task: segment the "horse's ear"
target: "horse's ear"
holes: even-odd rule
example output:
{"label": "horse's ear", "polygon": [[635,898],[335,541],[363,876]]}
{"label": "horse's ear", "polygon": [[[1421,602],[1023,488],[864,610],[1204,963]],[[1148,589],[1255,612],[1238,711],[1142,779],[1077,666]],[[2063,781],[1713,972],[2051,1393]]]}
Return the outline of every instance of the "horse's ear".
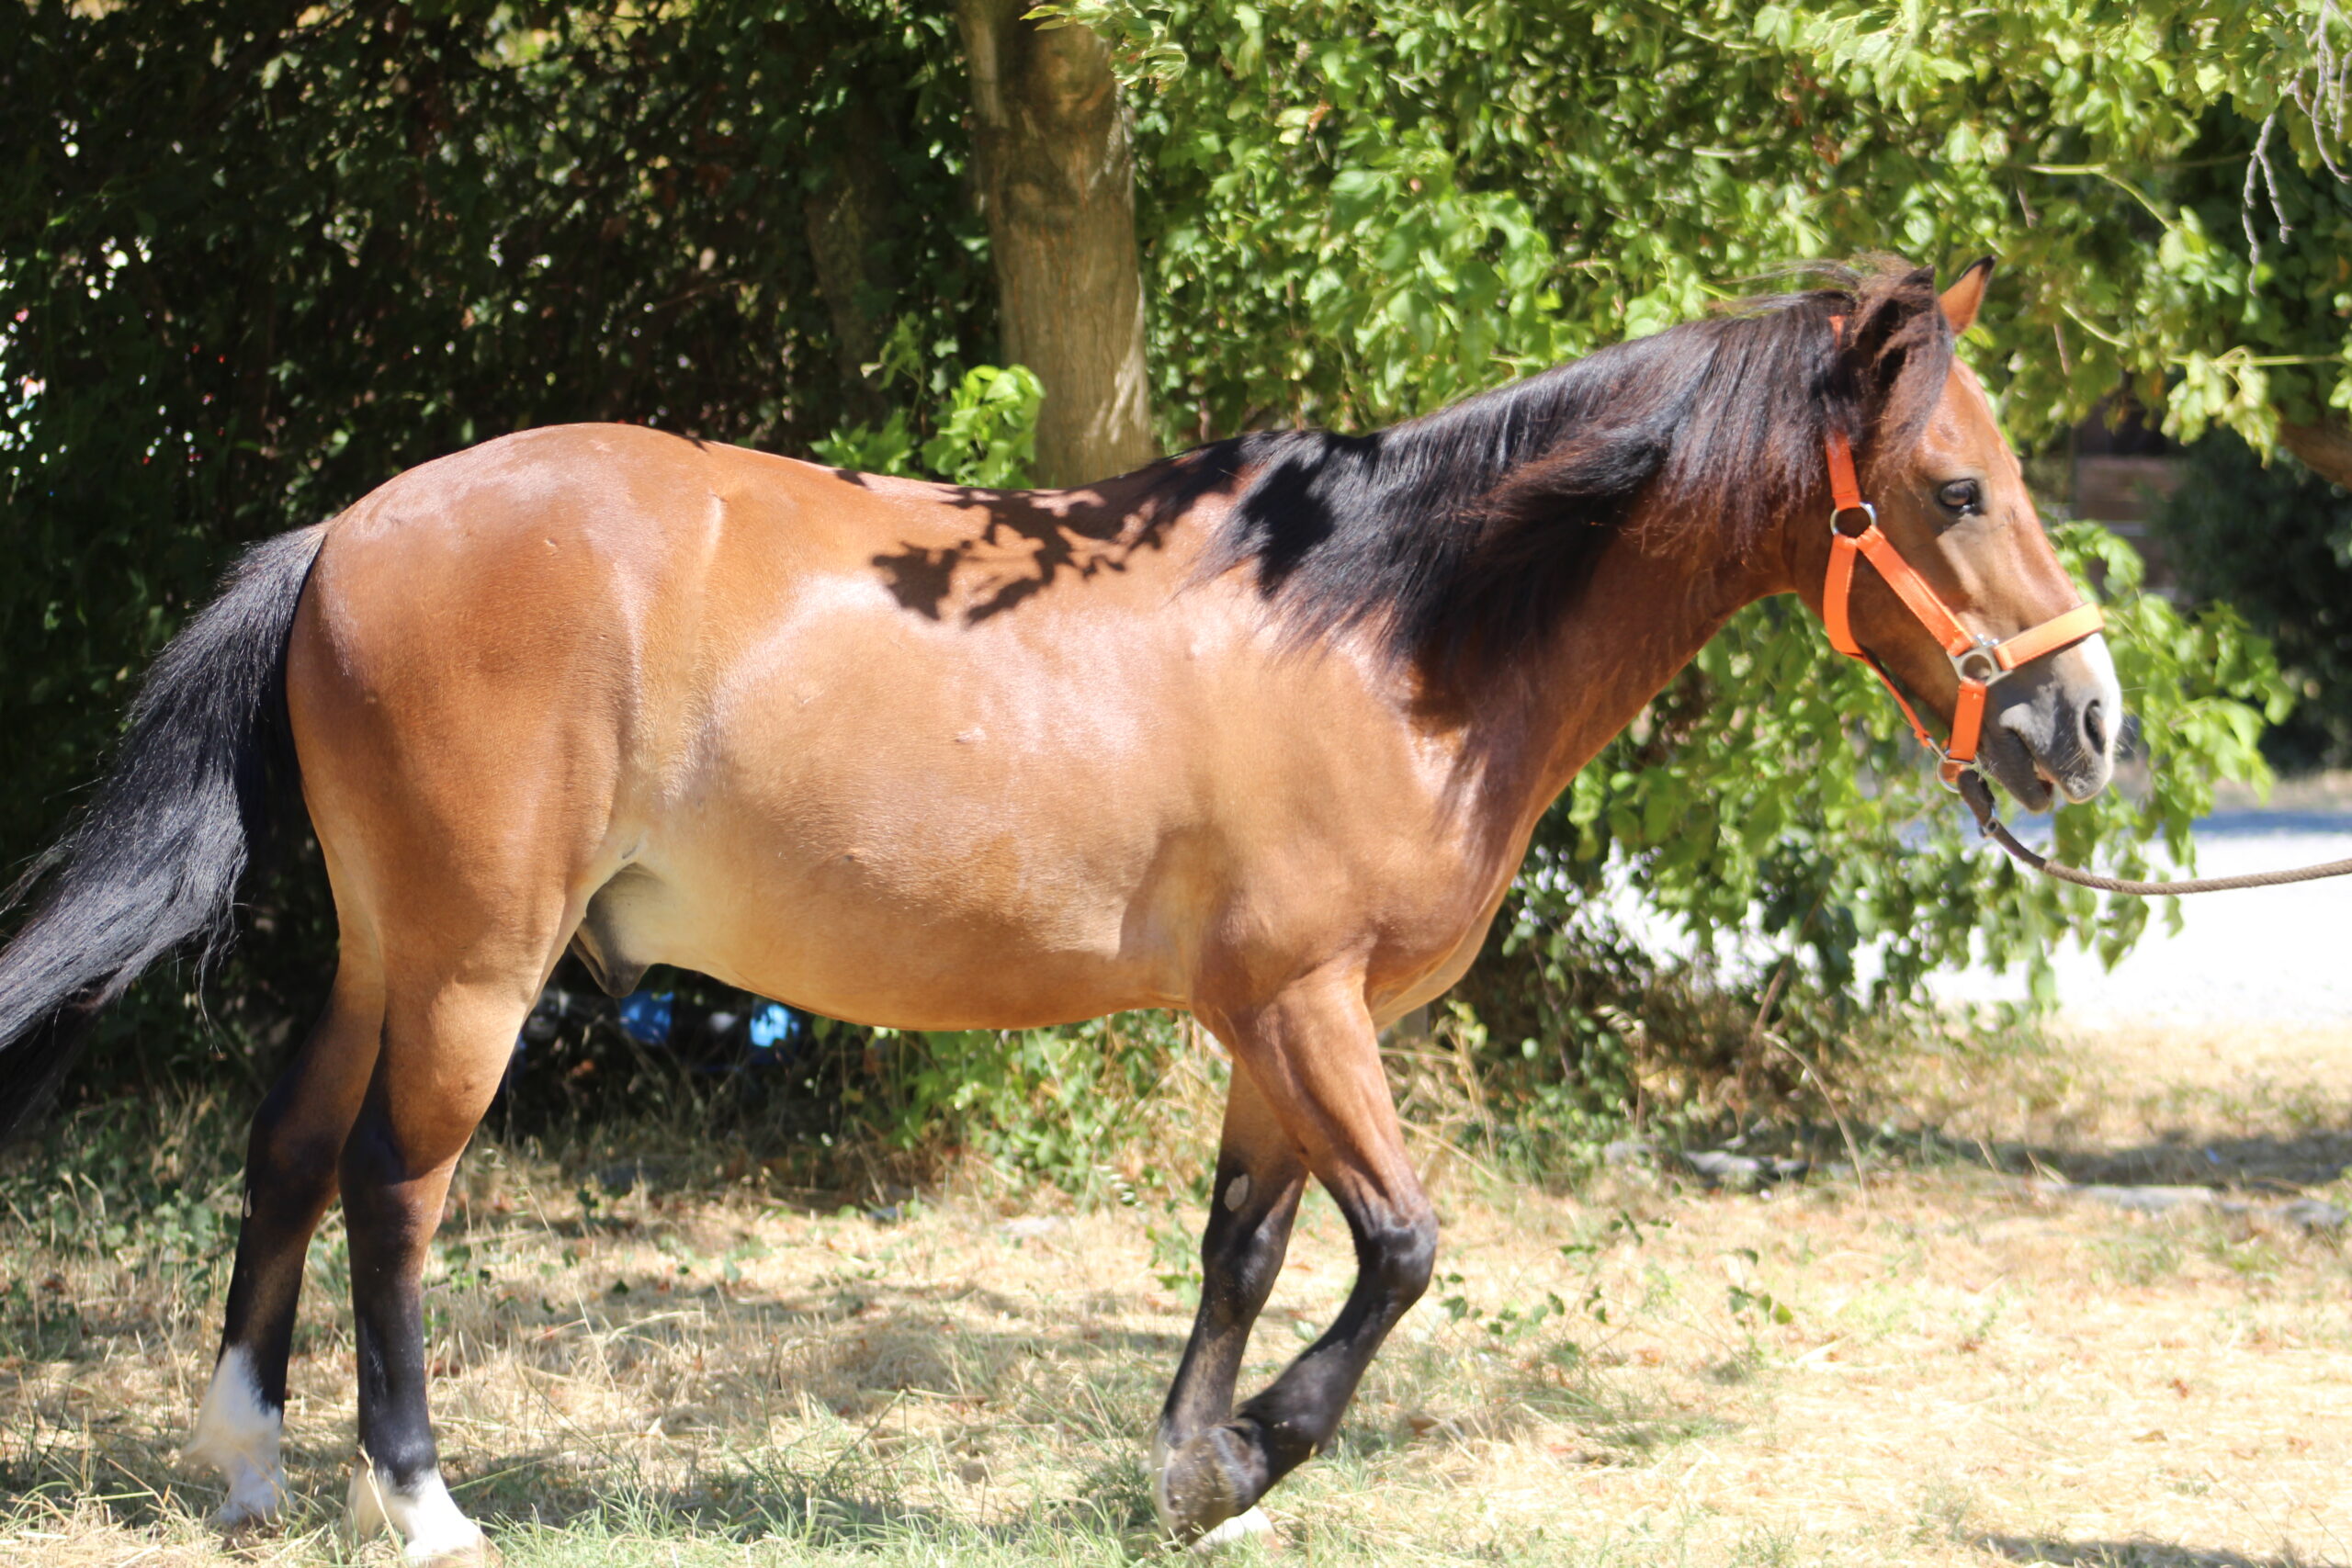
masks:
{"label": "horse's ear", "polygon": [[1991,256],[1985,256],[1972,264],[1952,285],[1941,293],[1939,304],[1955,337],[1965,333],[1977,317],[1995,263]]}
{"label": "horse's ear", "polygon": [[[1915,434],[1941,394],[1951,362],[1951,339],[1939,309],[1932,269],[1921,267],[1887,280],[1856,330],[1854,344],[1864,367],[1864,409],[1880,433],[1901,432],[1905,440]],[[1971,314],[1982,291],[1983,267],[1973,269],[1954,287],[1954,293],[1966,299]],[[1954,299],[1949,294],[1942,304],[1947,314]]]}

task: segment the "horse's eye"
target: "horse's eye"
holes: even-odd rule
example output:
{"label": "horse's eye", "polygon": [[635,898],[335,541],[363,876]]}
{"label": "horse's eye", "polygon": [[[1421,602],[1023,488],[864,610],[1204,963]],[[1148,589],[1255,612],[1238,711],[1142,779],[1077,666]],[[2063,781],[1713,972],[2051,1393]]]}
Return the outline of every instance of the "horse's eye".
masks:
{"label": "horse's eye", "polygon": [[1939,497],[1941,504],[1956,515],[1963,515],[1981,509],[1981,488],[1977,481],[1970,479],[1948,482],[1939,489]]}

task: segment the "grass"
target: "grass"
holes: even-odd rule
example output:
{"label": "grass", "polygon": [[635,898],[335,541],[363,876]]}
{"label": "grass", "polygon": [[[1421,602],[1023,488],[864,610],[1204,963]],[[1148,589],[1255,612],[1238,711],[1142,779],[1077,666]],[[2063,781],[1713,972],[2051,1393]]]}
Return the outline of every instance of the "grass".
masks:
{"label": "grass", "polygon": [[[1709,1191],[1645,1165],[1608,1168],[1561,1191],[1512,1182],[1428,1140],[1446,1237],[1440,1280],[1377,1362],[1337,1445],[1274,1494],[1277,1540],[1236,1553],[1238,1563],[2068,1564],[2276,1568],[2352,1562],[2352,1262],[2330,1238],[2216,1213],[2148,1218],[2053,1199],[2016,1172],[2101,1170],[2119,1160],[2212,1170],[2208,1152],[2345,1201],[2336,1142],[2352,1136],[2352,1039],[2311,1038],[2234,1076],[2211,1041],[2105,1039],[2059,1053],[1914,1065],[1873,1109],[1884,1126],[1868,1172],[1749,1194]],[[427,1310],[445,1466],[512,1564],[1122,1564],[1155,1556],[1141,1457],[1191,1312],[1177,1226],[1157,1192],[1090,1209],[968,1167],[918,1198],[777,1190],[752,1163],[668,1155],[654,1140],[634,1152],[477,1147],[437,1245]],[[283,1532],[221,1543],[201,1523],[215,1490],[174,1461],[215,1347],[232,1185],[225,1110],[192,1104],[91,1125],[0,1178],[0,1563],[390,1563],[389,1543],[349,1543],[335,1529],[352,1434],[352,1358],[341,1235],[332,1218],[316,1248],[292,1374],[288,1459],[301,1505]],[[1269,1373],[1334,1313],[1352,1268],[1343,1225],[1317,1196],[1254,1345],[1250,1382]]]}

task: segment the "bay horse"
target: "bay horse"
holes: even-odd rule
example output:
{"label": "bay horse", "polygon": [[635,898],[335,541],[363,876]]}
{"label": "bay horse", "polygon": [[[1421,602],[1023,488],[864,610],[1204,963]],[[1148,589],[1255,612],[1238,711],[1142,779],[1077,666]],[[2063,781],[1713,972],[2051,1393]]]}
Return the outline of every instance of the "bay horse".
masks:
{"label": "bay horse", "polygon": [[[1402,1145],[1375,1035],[1465,971],[1549,802],[1742,604],[1792,591],[1820,611],[1852,484],[1833,486],[1825,452],[1851,451],[1883,537],[1982,646],[2079,610],[1979,383],[1953,354],[1984,295],[1989,261],[1937,295],[1931,272],[1881,261],[1599,353],[1385,431],[1250,434],[1075,491],[990,491],[863,475],[623,425],[560,426],[510,435],[401,474],[331,521],[254,547],[147,677],[110,779],[54,851],[0,970],[0,1100],[21,1114],[66,1068],[79,1022],[174,946],[220,937],[275,774],[295,777],[331,883],[341,946],[327,1010],[254,1118],[223,1343],[187,1451],[226,1478],[225,1524],[270,1517],[287,1496],[279,1448],[290,1335],[310,1235],[338,1192],[347,1215],[359,1392],[354,1524],[399,1533],[410,1562],[479,1562],[489,1548],[444,1485],[428,1413],[420,1278],[454,1165],[505,1074],[519,1025],[568,947],[616,993],[664,962],[831,1017],[919,1030],[1022,1029],[1139,1008],[1188,1009],[1232,1058],[1195,1323],[1157,1427],[1152,1495],[1173,1538],[1216,1540],[1253,1526],[1268,1488],[1329,1441],[1371,1357],[1430,1280],[1438,1224]],[[2089,798],[2109,780],[2121,694],[2096,632],[2035,654],[1988,691],[1982,763],[2027,807]],[[1268,1387],[1236,1408],[1236,1377],[1309,1175],[1326,1186],[1350,1225],[1360,1270],[1336,1321]],[[1833,623],[1921,705],[1950,720],[1966,671],[1888,578],[1865,570],[1835,595]]]}

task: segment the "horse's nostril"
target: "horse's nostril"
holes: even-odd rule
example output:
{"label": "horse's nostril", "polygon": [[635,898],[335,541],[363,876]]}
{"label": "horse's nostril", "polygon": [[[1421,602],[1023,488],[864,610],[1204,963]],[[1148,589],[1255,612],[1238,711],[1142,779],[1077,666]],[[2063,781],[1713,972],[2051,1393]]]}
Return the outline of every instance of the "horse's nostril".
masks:
{"label": "horse's nostril", "polygon": [[2083,732],[2090,750],[2096,756],[2104,755],[2107,748],[2107,732],[2101,702],[2095,699],[2086,705],[2083,713],[2082,723]]}

